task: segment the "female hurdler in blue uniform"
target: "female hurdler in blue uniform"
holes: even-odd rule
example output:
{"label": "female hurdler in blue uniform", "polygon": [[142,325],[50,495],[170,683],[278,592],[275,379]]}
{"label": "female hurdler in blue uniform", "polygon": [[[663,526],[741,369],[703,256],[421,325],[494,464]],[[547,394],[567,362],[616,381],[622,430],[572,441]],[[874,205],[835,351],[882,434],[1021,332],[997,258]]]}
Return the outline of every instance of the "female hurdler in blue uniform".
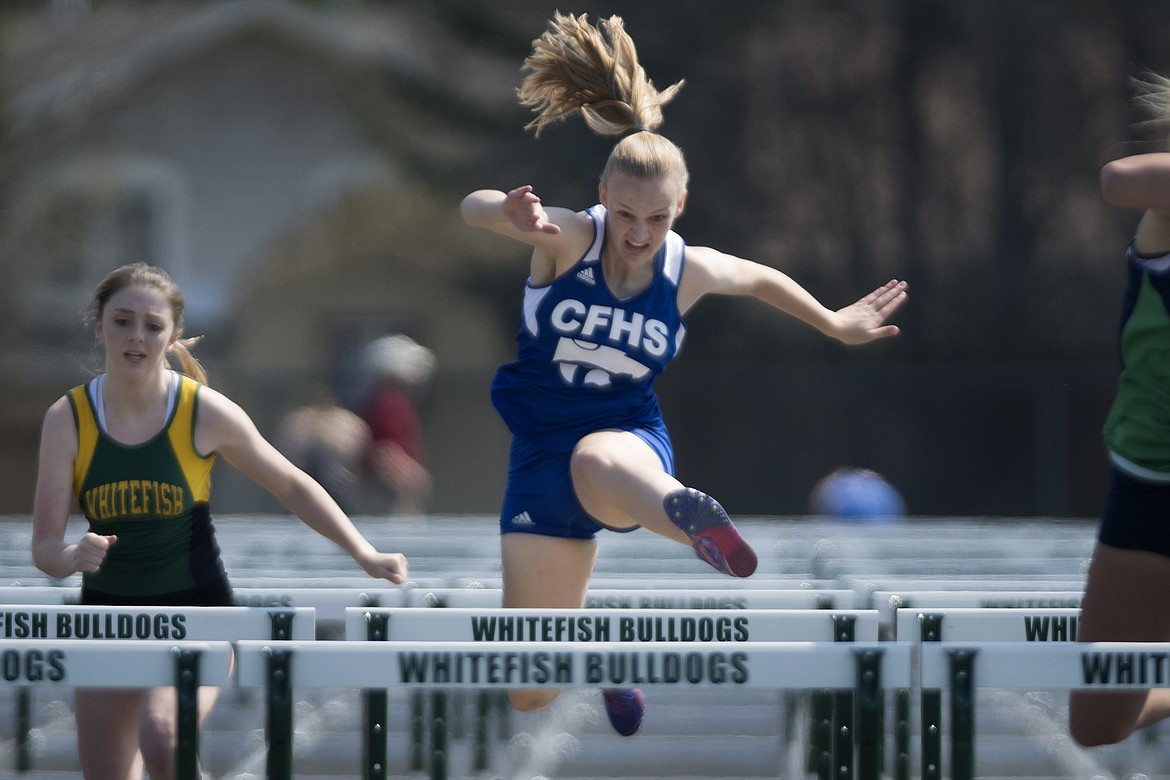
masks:
{"label": "female hurdler in blue uniform", "polygon": [[[595,132],[623,137],[613,149],[600,179],[599,204],[583,212],[543,206],[531,186],[472,192],[461,204],[465,221],[533,247],[516,360],[502,367],[492,383],[492,400],[513,434],[507,487],[500,518],[505,607],[580,608],[583,604],[596,556],[595,532],[604,529],[627,532],[640,526],[690,546],[715,569],[744,578],[756,569],[756,556],[715,500],[675,479],[672,449],[651,384],[678,350],[685,332],[684,314],[706,294],[754,296],[849,345],[895,335],[898,328],[884,322],[906,297],[904,282],[892,281],[839,312],[827,309],[783,272],[706,247],[688,247],[671,229],[687,202],[687,169],[680,149],[657,132],[664,104],[674,97],[682,82],[660,92],[647,80],[620,18],[612,17],[595,28],[582,17],[557,15],[526,61],[520,100],[538,113],[529,127],[536,130],[579,111]],[[618,733],[632,735],[641,723],[645,700],[637,689],[604,691],[607,714]],[[508,693],[514,706],[526,711],[548,704],[556,691],[518,690]]]}

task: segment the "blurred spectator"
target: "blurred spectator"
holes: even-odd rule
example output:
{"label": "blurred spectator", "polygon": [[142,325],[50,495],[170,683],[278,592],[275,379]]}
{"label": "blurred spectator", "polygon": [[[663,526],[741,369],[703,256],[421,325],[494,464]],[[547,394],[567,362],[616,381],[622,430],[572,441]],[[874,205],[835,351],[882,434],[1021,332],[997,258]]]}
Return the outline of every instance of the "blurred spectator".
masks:
{"label": "blurred spectator", "polygon": [[879,474],[869,469],[842,467],[835,470],[820,480],[813,489],[810,500],[810,512],[814,515],[869,521],[903,517],[906,511],[902,495]]}
{"label": "blurred spectator", "polygon": [[340,406],[331,390],[322,383],[313,383],[306,389],[303,403],[288,414],[281,422],[277,438],[277,446],[289,460],[317,480],[347,513],[354,511],[364,457],[371,443],[370,428],[358,415]]}
{"label": "blurred spectator", "polygon": [[433,353],[405,335],[396,334],[375,340],[368,345],[365,355],[365,365],[373,379],[373,387],[364,416],[372,435],[372,444],[367,461],[369,467],[380,483],[392,493],[390,511],[396,514],[419,513],[425,510],[432,493],[431,476],[426,468],[421,425],[415,405],[418,396],[434,374],[435,360]]}

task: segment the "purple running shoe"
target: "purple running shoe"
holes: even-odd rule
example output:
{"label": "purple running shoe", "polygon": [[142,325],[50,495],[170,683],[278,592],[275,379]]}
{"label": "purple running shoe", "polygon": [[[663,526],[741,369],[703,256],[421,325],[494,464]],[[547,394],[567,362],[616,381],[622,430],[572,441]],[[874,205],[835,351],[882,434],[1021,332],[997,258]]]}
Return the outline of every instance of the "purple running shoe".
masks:
{"label": "purple running shoe", "polygon": [[621,736],[632,736],[637,732],[642,722],[645,710],[645,698],[643,692],[639,689],[602,689],[602,693],[606,712],[612,726]]}
{"label": "purple running shoe", "polygon": [[741,536],[720,504],[713,498],[695,488],[685,488],[668,495],[664,501],[664,508],[672,522],[687,534],[697,555],[717,570],[735,577],[748,577],[756,570],[758,562],[757,556],[751,547]]}

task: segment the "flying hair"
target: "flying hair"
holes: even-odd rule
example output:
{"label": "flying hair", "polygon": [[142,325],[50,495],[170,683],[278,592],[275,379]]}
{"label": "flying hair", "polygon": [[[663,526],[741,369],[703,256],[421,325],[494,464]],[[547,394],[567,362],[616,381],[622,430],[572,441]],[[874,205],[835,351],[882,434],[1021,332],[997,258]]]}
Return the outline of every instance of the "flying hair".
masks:
{"label": "flying hair", "polygon": [[1148,124],[1157,126],[1163,131],[1170,131],[1170,78],[1150,71],[1144,71],[1134,76],[1132,80],[1135,90],[1135,103],[1142,109],[1149,114],[1150,118],[1141,124]]}
{"label": "flying hair", "polygon": [[634,42],[624,28],[623,20],[616,15],[600,21],[596,27],[589,23],[585,13],[578,17],[556,13],[545,33],[533,42],[533,50],[521,67],[527,74],[517,92],[521,104],[532,109],[537,115],[525,126],[538,136],[545,127],[580,112],[589,127],[600,135],[617,136],[633,132],[656,131],[663,121],[662,107],[671,101],[685,82],[681,80],[662,91],[656,89],[639,62]]}

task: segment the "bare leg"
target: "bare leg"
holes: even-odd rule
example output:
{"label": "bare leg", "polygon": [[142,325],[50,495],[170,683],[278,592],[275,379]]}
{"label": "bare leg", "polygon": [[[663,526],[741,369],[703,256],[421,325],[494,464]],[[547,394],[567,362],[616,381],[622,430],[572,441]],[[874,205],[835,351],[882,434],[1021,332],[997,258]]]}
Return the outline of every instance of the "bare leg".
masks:
{"label": "bare leg", "polygon": [[138,714],[145,691],[141,689],[95,689],[79,688],[74,693],[79,757],[83,776],[88,780],[140,780],[143,773],[143,762],[138,743]]}
{"label": "bare leg", "polygon": [[[1091,564],[1078,629],[1078,640],[1085,642],[1110,641],[1170,641],[1170,611],[1165,607],[1170,601],[1170,557],[1143,551],[1121,549],[1098,543]],[[1170,689],[1155,689],[1151,691],[1116,692],[1096,692],[1074,691],[1070,697],[1069,727],[1072,737],[1083,746],[1096,746],[1121,742],[1134,731],[1170,715]]]}
{"label": "bare leg", "polygon": [[598,431],[583,437],[574,449],[571,462],[573,487],[583,508],[599,522],[614,528],[629,528],[640,525],[651,531],[692,547],[700,558],[719,571],[738,577],[749,577],[757,567],[757,556],[735,528],[718,502],[700,491],[686,488],[665,470],[658,456],[645,441],[628,431]]}
{"label": "bare leg", "polygon": [[[506,533],[501,538],[503,577],[503,607],[508,608],[582,608],[597,555],[597,543],[593,540],[581,540],[525,533]],[[516,709],[527,711],[546,706],[560,694],[560,690],[538,689],[515,689],[508,692],[509,700]]]}
{"label": "bare leg", "polygon": [[[152,780],[166,780],[174,777],[176,769],[175,762],[177,742],[177,691],[172,687],[150,689],[142,702],[139,719],[139,741],[141,753],[146,770]],[[218,699],[220,688],[200,687],[198,693],[198,721],[200,726]]]}
{"label": "bare leg", "polygon": [[[78,689],[75,694],[78,748],[83,774],[87,780],[140,780],[145,769],[152,780],[168,780],[175,775],[175,755],[177,743],[177,694],[173,687],[161,687],[149,689]],[[199,691],[199,719],[200,725],[214,705],[219,693],[219,688],[202,687]]]}
{"label": "bare leg", "polygon": [[623,431],[599,431],[584,437],[574,449],[571,466],[574,489],[583,508],[593,517],[607,526],[620,529],[630,528],[640,525],[648,530],[689,546],[691,540],[667,516],[662,503],[667,495],[684,487],[679,481],[665,471],[657,455],[643,440],[631,433]]}

